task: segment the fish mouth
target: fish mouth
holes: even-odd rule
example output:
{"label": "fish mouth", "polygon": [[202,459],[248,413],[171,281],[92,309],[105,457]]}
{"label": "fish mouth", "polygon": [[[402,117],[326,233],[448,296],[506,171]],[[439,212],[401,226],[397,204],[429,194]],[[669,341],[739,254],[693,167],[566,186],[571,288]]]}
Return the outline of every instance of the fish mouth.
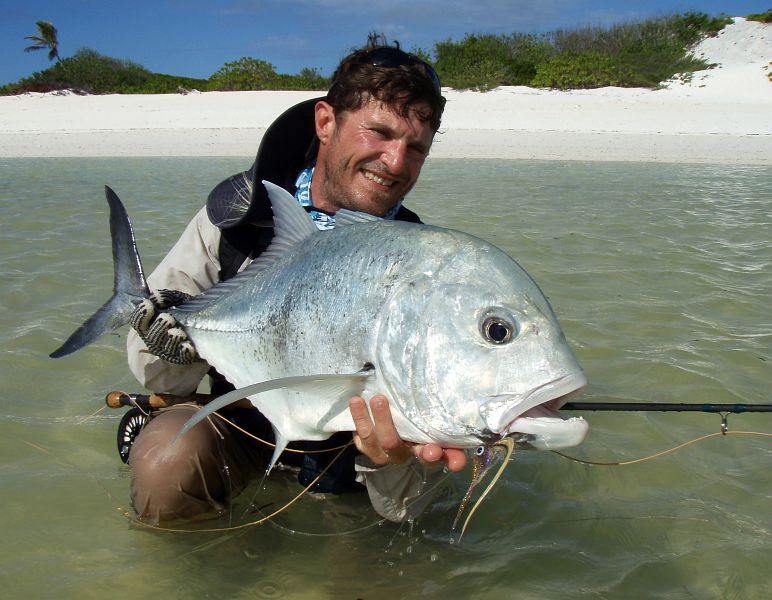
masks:
{"label": "fish mouth", "polygon": [[[541,450],[558,450],[577,446],[583,442],[588,432],[589,425],[582,417],[568,417],[558,411],[571,398],[581,392],[587,384],[587,379],[581,371],[552,381],[534,390],[518,402],[516,407],[505,412],[502,421],[507,424],[499,430],[498,435],[502,437],[512,437],[519,444],[525,445]],[[501,394],[496,400],[505,400],[508,394]]]}

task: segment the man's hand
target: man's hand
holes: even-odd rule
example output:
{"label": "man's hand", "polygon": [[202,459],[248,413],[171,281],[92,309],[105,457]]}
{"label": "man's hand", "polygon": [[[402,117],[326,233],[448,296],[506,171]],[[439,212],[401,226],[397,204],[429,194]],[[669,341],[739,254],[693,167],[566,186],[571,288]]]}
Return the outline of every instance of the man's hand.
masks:
{"label": "man's hand", "polygon": [[462,470],[467,462],[463,450],[450,448],[446,449],[435,443],[417,444],[403,441],[397,432],[392,419],[387,399],[383,396],[377,395],[370,400],[371,417],[364,399],[358,396],[353,397],[348,404],[357,430],[353,436],[357,449],[368,457],[375,465],[401,464],[414,457],[430,466],[443,461],[451,471],[457,472]]}
{"label": "man's hand", "polygon": [[198,359],[197,351],[184,330],[180,328],[172,315],[163,311],[172,306],[183,304],[193,296],[173,290],[159,290],[154,292],[151,297],[139,303],[132,314],[130,320],[130,324],[144,342],[151,353],[171,363],[182,365],[190,364]]}

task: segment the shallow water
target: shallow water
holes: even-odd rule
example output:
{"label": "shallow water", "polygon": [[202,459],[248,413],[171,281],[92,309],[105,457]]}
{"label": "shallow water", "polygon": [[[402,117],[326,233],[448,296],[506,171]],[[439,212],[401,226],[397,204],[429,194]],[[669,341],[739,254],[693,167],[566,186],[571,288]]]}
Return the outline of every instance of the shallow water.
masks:
{"label": "shallow water", "polygon": [[[0,488],[3,497],[0,583],[17,598],[217,597],[222,598],[759,598],[772,596],[772,443],[769,437],[742,435],[712,438],[650,462],[627,466],[585,466],[548,453],[518,451],[501,482],[475,516],[461,544],[449,544],[450,523],[469,474],[450,477],[429,511],[411,527],[378,523],[365,498],[302,499],[270,525],[220,533],[163,533],[131,526],[125,515],[129,474],[114,450],[119,411],[98,410],[110,389],[139,390],[125,367],[123,330],[72,356],[54,361],[46,356],[108,296],[112,277],[103,184],[111,185],[128,206],[148,271],[160,259],[216,182],[248,165],[248,159],[4,159],[0,161],[0,344],[3,387],[0,414]],[[529,271],[547,294],[591,382],[582,400],[770,403],[772,382],[772,168],[693,165],[431,160],[409,202],[426,221],[468,231],[501,246]],[[573,454],[594,461],[632,460],[718,430],[720,417],[700,414],[587,413],[591,435]],[[772,415],[731,415],[729,430],[772,432]],[[257,495],[257,506],[290,499],[295,487],[280,476]],[[260,516],[243,514],[251,495],[243,495],[230,522],[244,522]]]}

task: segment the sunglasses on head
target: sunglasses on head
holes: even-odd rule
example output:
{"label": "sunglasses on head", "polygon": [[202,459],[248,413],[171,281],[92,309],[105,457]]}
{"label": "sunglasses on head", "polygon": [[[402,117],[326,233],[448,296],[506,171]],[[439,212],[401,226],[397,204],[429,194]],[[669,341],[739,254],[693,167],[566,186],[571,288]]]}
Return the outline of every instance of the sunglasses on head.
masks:
{"label": "sunglasses on head", "polygon": [[400,49],[395,47],[380,47],[369,51],[363,55],[362,61],[378,67],[393,68],[418,64],[422,65],[426,73],[431,80],[437,92],[441,94],[441,85],[439,77],[433,67],[415,55],[407,53]]}

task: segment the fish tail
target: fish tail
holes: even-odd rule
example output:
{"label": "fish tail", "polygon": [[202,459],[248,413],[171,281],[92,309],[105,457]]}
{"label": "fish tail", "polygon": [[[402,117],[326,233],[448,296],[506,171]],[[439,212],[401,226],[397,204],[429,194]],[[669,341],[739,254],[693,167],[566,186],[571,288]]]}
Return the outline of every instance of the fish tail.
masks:
{"label": "fish tail", "polygon": [[58,358],[72,353],[93,342],[102,335],[116,329],[129,322],[132,313],[136,305],[143,299],[150,297],[130,220],[124,206],[113,190],[105,185],[105,192],[110,211],[110,225],[114,270],[114,284],[112,297],[92,316],[86,321],[56,350],[49,355],[53,358]]}

